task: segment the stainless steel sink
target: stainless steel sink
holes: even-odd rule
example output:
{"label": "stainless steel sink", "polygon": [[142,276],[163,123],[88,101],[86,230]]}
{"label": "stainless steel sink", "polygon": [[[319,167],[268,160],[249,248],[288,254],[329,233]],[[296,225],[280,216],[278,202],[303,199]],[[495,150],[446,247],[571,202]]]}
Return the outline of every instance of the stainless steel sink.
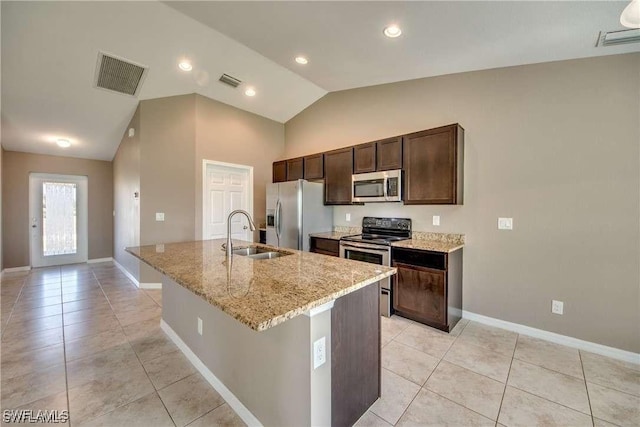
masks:
{"label": "stainless steel sink", "polygon": [[288,255],[290,255],[290,253],[275,251],[269,248],[255,247],[249,247],[243,248],[234,249],[233,252],[234,255],[246,256],[246,257],[257,260],[268,259],[272,259]]}
{"label": "stainless steel sink", "polygon": [[258,253],[253,255],[249,255],[246,257],[251,258],[257,260],[268,259],[272,259],[284,256],[289,255],[288,253],[276,252],[270,251],[272,252],[268,252]]}

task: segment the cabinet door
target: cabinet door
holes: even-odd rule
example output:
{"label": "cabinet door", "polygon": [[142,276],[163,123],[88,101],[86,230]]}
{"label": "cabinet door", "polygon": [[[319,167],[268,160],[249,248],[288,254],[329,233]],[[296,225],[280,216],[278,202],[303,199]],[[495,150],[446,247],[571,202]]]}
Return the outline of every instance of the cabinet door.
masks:
{"label": "cabinet door", "polygon": [[281,161],[275,162],[274,161],[272,171],[272,182],[276,183],[278,182],[282,182],[286,181],[287,166],[285,160]]}
{"label": "cabinet door", "polygon": [[459,135],[457,124],[444,127],[415,133],[403,137],[403,159],[405,174],[405,204],[462,204],[462,152],[458,153],[458,149],[462,150],[462,141]]}
{"label": "cabinet door", "polygon": [[354,174],[372,172],[376,172],[376,143],[372,142],[371,143],[361,144],[354,147],[354,165],[353,172]]}
{"label": "cabinet door", "polygon": [[393,294],[393,305],[395,310],[404,316],[442,329],[446,329],[447,319],[447,304],[445,271],[393,262],[393,266],[397,268],[397,273],[394,279]]}
{"label": "cabinet door", "polygon": [[303,159],[301,156],[300,158],[290,159],[286,161],[287,173],[287,181],[292,181],[300,179],[303,179]]}
{"label": "cabinet door", "polygon": [[376,143],[377,149],[377,170],[379,171],[401,169],[403,165],[402,152],[402,137],[394,137],[379,141]]}
{"label": "cabinet door", "polygon": [[318,253],[332,256],[339,257],[339,252],[340,252],[338,240],[329,239],[314,237],[310,237],[310,252]]}
{"label": "cabinet door", "polygon": [[324,158],[323,154],[317,154],[304,157],[304,179],[320,179],[324,178]]}
{"label": "cabinet door", "polygon": [[349,147],[343,149],[335,150],[324,154],[325,170],[325,204],[330,205],[344,205],[351,204],[352,200],[352,179],[353,157],[353,148]]}

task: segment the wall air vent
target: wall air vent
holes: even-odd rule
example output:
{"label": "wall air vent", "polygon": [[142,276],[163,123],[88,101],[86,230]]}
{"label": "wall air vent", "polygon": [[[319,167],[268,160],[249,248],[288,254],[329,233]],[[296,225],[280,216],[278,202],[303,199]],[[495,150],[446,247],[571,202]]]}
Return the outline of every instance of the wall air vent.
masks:
{"label": "wall air vent", "polygon": [[94,82],[95,87],[115,92],[132,96],[137,96],[148,71],[148,67],[134,63],[130,61],[99,51]]}
{"label": "wall air vent", "polygon": [[237,88],[241,83],[241,80],[238,79],[226,74],[223,74],[219,79],[219,81],[233,87],[233,88]]}
{"label": "wall air vent", "polygon": [[625,30],[613,31],[607,32],[601,31],[598,37],[598,40],[595,47],[601,47],[618,45],[632,43],[636,43],[640,42],[640,29],[629,29]]}

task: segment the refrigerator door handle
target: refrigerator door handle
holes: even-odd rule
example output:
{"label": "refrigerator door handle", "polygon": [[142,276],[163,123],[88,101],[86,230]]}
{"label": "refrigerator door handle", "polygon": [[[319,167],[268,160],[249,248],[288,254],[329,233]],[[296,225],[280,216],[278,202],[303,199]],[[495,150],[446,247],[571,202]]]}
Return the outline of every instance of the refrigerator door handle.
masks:
{"label": "refrigerator door handle", "polygon": [[281,204],[279,198],[276,203],[275,216],[274,220],[275,222],[274,226],[276,234],[276,236],[278,240],[278,247],[279,245],[280,233],[280,229],[281,209]]}

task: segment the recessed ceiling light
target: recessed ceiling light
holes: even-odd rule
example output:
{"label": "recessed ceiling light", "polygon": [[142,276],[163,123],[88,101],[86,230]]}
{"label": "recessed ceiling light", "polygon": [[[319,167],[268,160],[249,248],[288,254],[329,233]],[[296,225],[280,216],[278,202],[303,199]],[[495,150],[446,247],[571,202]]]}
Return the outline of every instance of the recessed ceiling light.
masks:
{"label": "recessed ceiling light", "polygon": [[630,28],[640,28],[640,0],[633,0],[626,7],[623,11],[620,18],[620,23],[624,26]]}
{"label": "recessed ceiling light", "polygon": [[299,56],[295,58],[295,61],[299,64],[306,65],[308,63],[308,59],[307,58],[302,56]]}
{"label": "recessed ceiling light", "polygon": [[63,148],[67,148],[71,146],[71,142],[69,140],[65,139],[57,139],[56,142],[59,147]]}
{"label": "recessed ceiling light", "polygon": [[391,25],[387,27],[386,27],[383,32],[385,36],[392,38],[395,38],[401,35],[402,33],[401,29],[396,25]]}
{"label": "recessed ceiling light", "polygon": [[252,88],[250,87],[245,90],[245,95],[251,97],[252,97],[256,95],[256,91]]}
{"label": "recessed ceiling light", "polygon": [[192,68],[192,64],[188,61],[184,60],[186,61],[181,61],[178,65],[181,70],[186,71],[191,71],[193,67]]}

